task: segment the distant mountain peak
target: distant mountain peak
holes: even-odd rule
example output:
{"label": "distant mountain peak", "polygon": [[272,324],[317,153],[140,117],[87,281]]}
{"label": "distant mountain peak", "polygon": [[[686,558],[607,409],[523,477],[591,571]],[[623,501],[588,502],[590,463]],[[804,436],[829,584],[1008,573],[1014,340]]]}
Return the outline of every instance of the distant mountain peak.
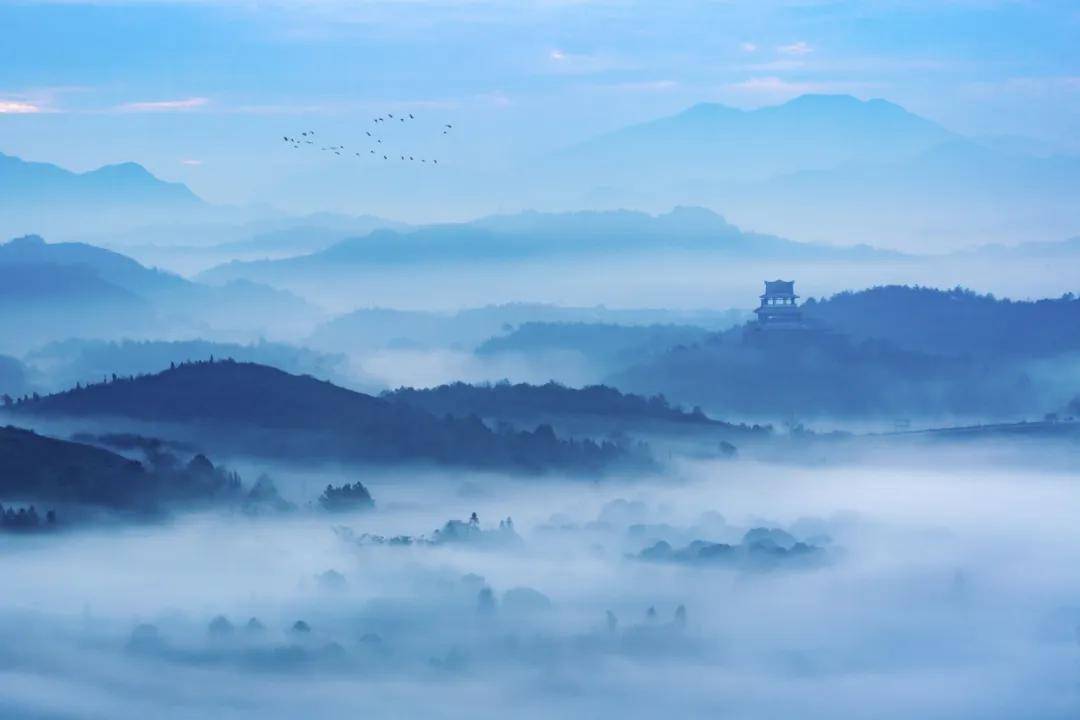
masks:
{"label": "distant mountain peak", "polygon": [[141,164],[130,161],[112,164],[109,164],[83,174],[105,177],[146,180],[161,182],[165,182],[155,176]]}

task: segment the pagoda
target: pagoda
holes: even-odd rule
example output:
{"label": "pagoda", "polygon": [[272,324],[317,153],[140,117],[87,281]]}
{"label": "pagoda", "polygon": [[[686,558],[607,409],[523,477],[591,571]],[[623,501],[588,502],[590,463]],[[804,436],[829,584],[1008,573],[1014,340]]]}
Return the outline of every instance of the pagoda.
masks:
{"label": "pagoda", "polygon": [[797,296],[794,291],[794,281],[774,280],[776,281],[765,281],[765,292],[760,297],[760,305],[754,311],[757,316],[758,327],[763,330],[802,330],[807,328],[801,310],[797,304]]}

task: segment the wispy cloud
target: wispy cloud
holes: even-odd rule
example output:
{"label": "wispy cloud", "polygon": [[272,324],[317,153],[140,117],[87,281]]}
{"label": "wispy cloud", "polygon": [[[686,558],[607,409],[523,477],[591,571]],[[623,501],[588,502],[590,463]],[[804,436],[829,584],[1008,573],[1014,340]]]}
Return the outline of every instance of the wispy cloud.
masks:
{"label": "wispy cloud", "polygon": [[0,114],[33,114],[42,112],[45,110],[38,105],[31,102],[16,100],[10,100],[0,99]]}
{"label": "wispy cloud", "polygon": [[202,160],[194,159],[183,159],[179,161],[182,165],[189,166],[200,166],[204,163]]}
{"label": "wispy cloud", "polygon": [[182,99],[155,101],[144,101],[123,103],[115,108],[120,112],[180,112],[194,110],[207,105],[210,101],[202,96]]}
{"label": "wispy cloud", "polygon": [[747,53],[754,53],[758,50],[758,46],[752,42],[742,42],[739,47],[742,52]]}
{"label": "wispy cloud", "polygon": [[606,53],[572,53],[560,48],[555,48],[548,51],[546,69],[553,73],[569,75],[583,75],[604,73],[616,70],[626,70],[635,68],[635,64],[623,58]]}
{"label": "wispy cloud", "polygon": [[779,46],[775,50],[782,55],[795,56],[804,56],[813,52],[814,48],[808,43],[804,41],[799,41],[788,44]]}

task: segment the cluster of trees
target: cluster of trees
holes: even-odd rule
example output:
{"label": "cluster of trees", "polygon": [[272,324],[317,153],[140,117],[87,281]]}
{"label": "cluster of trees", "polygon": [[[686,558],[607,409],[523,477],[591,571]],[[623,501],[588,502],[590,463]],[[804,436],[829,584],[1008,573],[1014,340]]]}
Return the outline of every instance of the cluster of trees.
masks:
{"label": "cluster of trees", "polygon": [[323,509],[333,512],[343,512],[374,508],[373,498],[361,482],[358,481],[352,484],[346,483],[339,487],[328,484],[323,493],[318,499],[319,504]]}
{"label": "cluster of trees", "polygon": [[16,509],[0,505],[0,530],[7,532],[31,532],[56,525],[56,513],[52,509],[46,512],[44,519],[41,518],[33,505]]}

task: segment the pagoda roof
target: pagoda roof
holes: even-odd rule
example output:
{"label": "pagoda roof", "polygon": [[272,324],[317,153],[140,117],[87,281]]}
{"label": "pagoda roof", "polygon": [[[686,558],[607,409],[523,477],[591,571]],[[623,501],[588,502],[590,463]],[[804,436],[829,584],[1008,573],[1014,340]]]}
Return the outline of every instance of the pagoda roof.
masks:
{"label": "pagoda roof", "polygon": [[773,281],[765,281],[765,294],[761,297],[773,297],[777,296],[796,297],[794,290],[794,281],[775,280]]}

